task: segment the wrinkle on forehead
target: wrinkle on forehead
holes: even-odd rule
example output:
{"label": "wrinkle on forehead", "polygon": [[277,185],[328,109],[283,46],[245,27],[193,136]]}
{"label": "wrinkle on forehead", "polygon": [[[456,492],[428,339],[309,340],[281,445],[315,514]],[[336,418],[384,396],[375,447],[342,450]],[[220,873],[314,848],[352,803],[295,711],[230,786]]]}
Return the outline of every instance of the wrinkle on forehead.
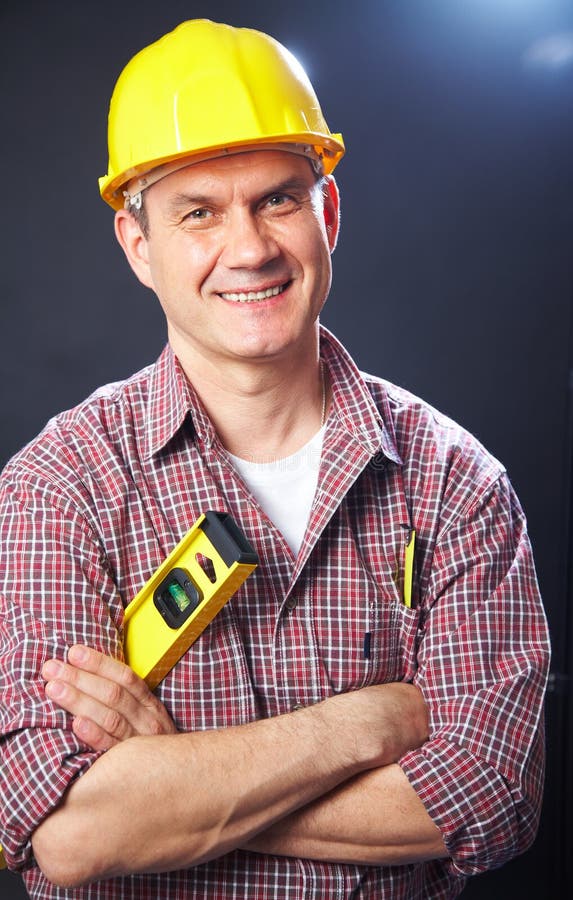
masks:
{"label": "wrinkle on forehead", "polygon": [[254,151],[250,153],[206,161],[173,173],[145,191],[162,207],[162,213],[172,220],[192,208],[225,206],[231,203],[242,205],[251,205],[275,194],[294,194],[302,203],[307,199],[316,204],[315,189],[322,180],[314,171],[308,160],[280,151]]}

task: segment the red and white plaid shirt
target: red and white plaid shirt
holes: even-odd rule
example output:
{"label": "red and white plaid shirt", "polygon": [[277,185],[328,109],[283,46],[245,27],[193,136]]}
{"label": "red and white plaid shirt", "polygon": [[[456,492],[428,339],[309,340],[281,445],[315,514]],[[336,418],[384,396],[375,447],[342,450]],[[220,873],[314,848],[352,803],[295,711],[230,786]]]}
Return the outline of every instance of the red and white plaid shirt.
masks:
{"label": "red and white plaid shirt", "polygon": [[[154,365],[122,383],[105,387],[73,410],[59,416],[4,469],[1,490],[0,703],[0,839],[11,867],[21,867],[32,898],[105,898],[143,900],[205,898],[444,898],[458,895],[466,876],[500,864],[527,847],[536,832],[543,778],[542,700],[548,666],[549,642],[522,512],[501,466],[468,433],[404,390],[359,372],[339,343],[323,329],[321,351],[333,389],[333,404],[324,440],[318,487],[303,545],[296,559],[236,473],[170,349]],[[70,892],[50,886],[33,862],[29,835],[60,800],[70,782],[98,757],[73,737],[68,716],[46,698],[40,671],[44,661],[79,641],[120,657],[123,608],[205,509],[231,512],[260,556],[260,566],[156,690],[181,730],[220,728],[272,716],[369,684],[413,680],[423,692],[430,714],[431,739],[401,760],[402,767],[444,837],[452,859],[395,867],[364,867],[237,852],[185,871],[115,879]],[[404,546],[411,525],[417,532],[413,607],[403,603]]]}

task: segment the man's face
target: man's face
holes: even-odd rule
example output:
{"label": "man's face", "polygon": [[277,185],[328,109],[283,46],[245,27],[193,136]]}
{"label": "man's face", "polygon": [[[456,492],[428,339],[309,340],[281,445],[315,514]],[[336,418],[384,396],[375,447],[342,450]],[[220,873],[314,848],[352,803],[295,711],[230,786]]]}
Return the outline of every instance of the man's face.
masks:
{"label": "man's face", "polygon": [[199,163],[171,174],[146,190],[145,199],[149,222],[149,238],[137,240],[137,262],[129,258],[139,278],[156,292],[166,314],[171,344],[185,368],[206,362],[218,364],[224,360],[261,361],[315,351],[317,319],[330,287],[331,271],[330,254],[336,239],[338,216],[335,184],[329,181],[323,193],[306,158],[284,151],[253,151]]}

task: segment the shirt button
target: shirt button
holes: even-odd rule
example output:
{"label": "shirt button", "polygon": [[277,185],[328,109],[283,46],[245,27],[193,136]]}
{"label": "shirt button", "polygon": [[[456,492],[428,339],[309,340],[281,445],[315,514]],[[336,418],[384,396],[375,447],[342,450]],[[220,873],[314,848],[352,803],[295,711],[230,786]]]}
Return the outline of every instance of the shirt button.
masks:
{"label": "shirt button", "polygon": [[296,598],[291,596],[292,597],[289,597],[285,604],[285,605],[287,609],[292,610],[297,606],[297,602]]}
{"label": "shirt button", "polygon": [[293,712],[304,709],[304,705],[300,703],[296,703],[292,708],[292,710]]}

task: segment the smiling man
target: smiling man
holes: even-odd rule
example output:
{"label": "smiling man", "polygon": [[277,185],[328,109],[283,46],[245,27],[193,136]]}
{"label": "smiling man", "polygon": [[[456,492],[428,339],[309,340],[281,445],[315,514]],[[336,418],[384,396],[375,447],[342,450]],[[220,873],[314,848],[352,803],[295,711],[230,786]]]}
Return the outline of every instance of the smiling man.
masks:
{"label": "smiling man", "polygon": [[[108,174],[99,180],[102,196],[115,210],[116,235],[137,278],[157,295],[168,324],[168,344],[157,363],[53,419],[6,467],[1,482],[0,707],[0,837],[10,868],[21,871],[32,898],[351,898],[455,898],[469,875],[500,865],[528,847],[536,834],[543,780],[543,700],[550,648],[523,515],[503,468],[465,431],[407,392],[359,370],[340,343],[318,323],[331,284],[331,254],[338,238],[339,198],[332,172],[345,149],[340,135],[330,133],[313,90],[296,60],[276,41],[258,32],[200,20],[187,22],[133,58],[119,78],[110,109]],[[152,693],[123,662],[122,633],[125,607],[203,511],[230,512],[258,553],[260,566]]]}
{"label": "smiling man", "polygon": [[[252,150],[193,164],[163,178],[145,191],[148,237],[143,236],[138,220],[127,210],[119,210],[116,219],[117,236],[139,280],[156,292],[167,318],[170,346],[201,399],[227,449],[239,455],[287,456],[299,448],[317,432],[322,416],[322,393],[328,388],[320,370],[318,317],[329,290],[331,275],[330,253],[334,249],[338,227],[338,194],[332,176],[318,177],[308,159],[287,150]],[[244,425],[248,418],[254,419],[247,433]]]}

